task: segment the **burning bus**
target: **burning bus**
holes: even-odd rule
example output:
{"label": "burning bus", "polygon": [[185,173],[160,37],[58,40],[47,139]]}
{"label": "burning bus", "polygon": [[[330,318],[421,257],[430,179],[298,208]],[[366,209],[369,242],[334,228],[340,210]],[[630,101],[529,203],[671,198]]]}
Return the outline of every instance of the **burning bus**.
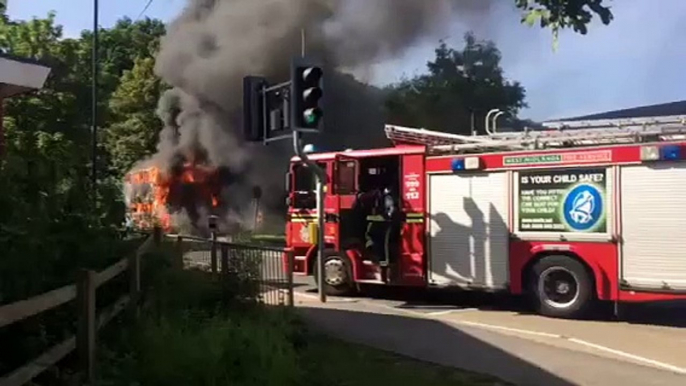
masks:
{"label": "burning bus", "polygon": [[[124,190],[128,221],[134,229],[143,230],[158,226],[166,232],[191,231],[203,229],[206,224],[201,221],[208,216],[216,213],[220,207],[220,173],[218,169],[190,163],[185,163],[181,167],[166,171],[154,165],[135,169],[125,175],[124,184]],[[187,221],[180,221],[175,219],[176,214],[185,214]]]}
{"label": "burning bus", "polygon": [[179,163],[167,170],[153,164],[138,167],[127,173],[124,179],[124,193],[127,210],[127,223],[129,227],[138,230],[148,230],[154,227],[159,227],[166,233],[181,233],[200,236],[209,236],[209,218],[214,215],[217,219],[217,231],[228,236],[247,230],[254,230],[258,227],[262,214],[260,202],[262,191],[258,186],[252,186],[251,198],[244,197],[241,190],[245,190],[240,177],[226,168],[209,166],[190,162]]}

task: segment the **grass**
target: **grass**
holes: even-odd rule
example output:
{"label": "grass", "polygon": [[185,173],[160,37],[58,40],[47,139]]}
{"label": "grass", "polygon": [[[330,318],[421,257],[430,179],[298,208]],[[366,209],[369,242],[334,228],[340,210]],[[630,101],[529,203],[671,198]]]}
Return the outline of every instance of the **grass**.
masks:
{"label": "grass", "polygon": [[240,287],[226,285],[216,280],[210,280],[204,272],[161,269],[152,282],[152,291],[149,305],[139,320],[133,323],[122,323],[121,329],[111,329],[100,338],[98,386],[164,386],[173,385],[196,386],[377,386],[382,385],[405,386],[492,386],[505,384],[493,378],[418,361],[376,349],[348,343],[310,331],[294,310],[269,308],[245,301],[251,294]]}
{"label": "grass", "polygon": [[329,337],[321,335],[309,335],[308,344],[301,354],[301,362],[306,368],[308,385],[315,386],[377,386],[382,385],[409,386],[505,386],[505,383],[492,377],[472,373],[419,361],[406,357],[360,345],[345,342]]}

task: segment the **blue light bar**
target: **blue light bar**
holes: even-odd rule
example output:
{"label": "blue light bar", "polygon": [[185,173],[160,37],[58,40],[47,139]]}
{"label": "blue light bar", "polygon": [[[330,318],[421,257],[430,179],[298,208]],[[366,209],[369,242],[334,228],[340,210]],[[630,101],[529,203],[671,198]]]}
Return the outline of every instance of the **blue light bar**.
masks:
{"label": "blue light bar", "polygon": [[465,160],[462,158],[454,158],[451,163],[451,167],[453,172],[466,170],[465,169]]}
{"label": "blue light bar", "polygon": [[672,145],[665,145],[660,148],[660,160],[670,161],[681,160],[681,146],[674,144]]}
{"label": "blue light bar", "polygon": [[313,153],[315,152],[315,148],[313,144],[305,144],[303,148],[303,152],[307,154]]}

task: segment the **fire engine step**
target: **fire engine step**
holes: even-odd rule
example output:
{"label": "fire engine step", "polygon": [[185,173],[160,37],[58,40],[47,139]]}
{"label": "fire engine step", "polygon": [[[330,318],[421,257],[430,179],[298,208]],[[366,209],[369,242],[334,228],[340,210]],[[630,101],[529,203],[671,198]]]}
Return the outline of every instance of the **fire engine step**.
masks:
{"label": "fire engine step", "polygon": [[355,282],[362,284],[387,284],[381,280],[369,279],[365,279],[363,280],[358,280]]}

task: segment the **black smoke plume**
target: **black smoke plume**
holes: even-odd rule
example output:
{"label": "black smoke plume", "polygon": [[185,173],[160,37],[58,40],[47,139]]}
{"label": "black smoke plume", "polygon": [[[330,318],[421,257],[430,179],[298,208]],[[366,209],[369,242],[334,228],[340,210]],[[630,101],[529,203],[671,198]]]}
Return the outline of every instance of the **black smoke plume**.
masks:
{"label": "black smoke plume", "polygon": [[[285,170],[292,151],[290,142],[265,147],[242,143],[241,130],[242,78],[246,75],[262,75],[275,82],[287,80],[290,59],[301,52],[301,30],[305,28],[307,53],[323,58],[328,68],[363,72],[373,63],[398,56],[424,38],[444,36],[456,15],[473,16],[487,13],[492,0],[189,0],[181,14],[169,25],[156,61],[156,73],[174,87],[160,99],[158,114],[165,124],[156,153],[151,162],[170,172],[179,164],[200,157],[205,164],[231,171],[229,175],[241,177],[227,179],[222,194],[225,201],[234,203],[230,218],[240,219],[241,207],[247,207],[253,185],[263,186],[266,201],[280,202]],[[319,148],[332,149],[379,146],[386,145],[383,132],[382,92],[341,73],[328,73],[327,80],[326,134],[312,140]],[[186,213],[193,205],[191,196],[183,206]]]}

